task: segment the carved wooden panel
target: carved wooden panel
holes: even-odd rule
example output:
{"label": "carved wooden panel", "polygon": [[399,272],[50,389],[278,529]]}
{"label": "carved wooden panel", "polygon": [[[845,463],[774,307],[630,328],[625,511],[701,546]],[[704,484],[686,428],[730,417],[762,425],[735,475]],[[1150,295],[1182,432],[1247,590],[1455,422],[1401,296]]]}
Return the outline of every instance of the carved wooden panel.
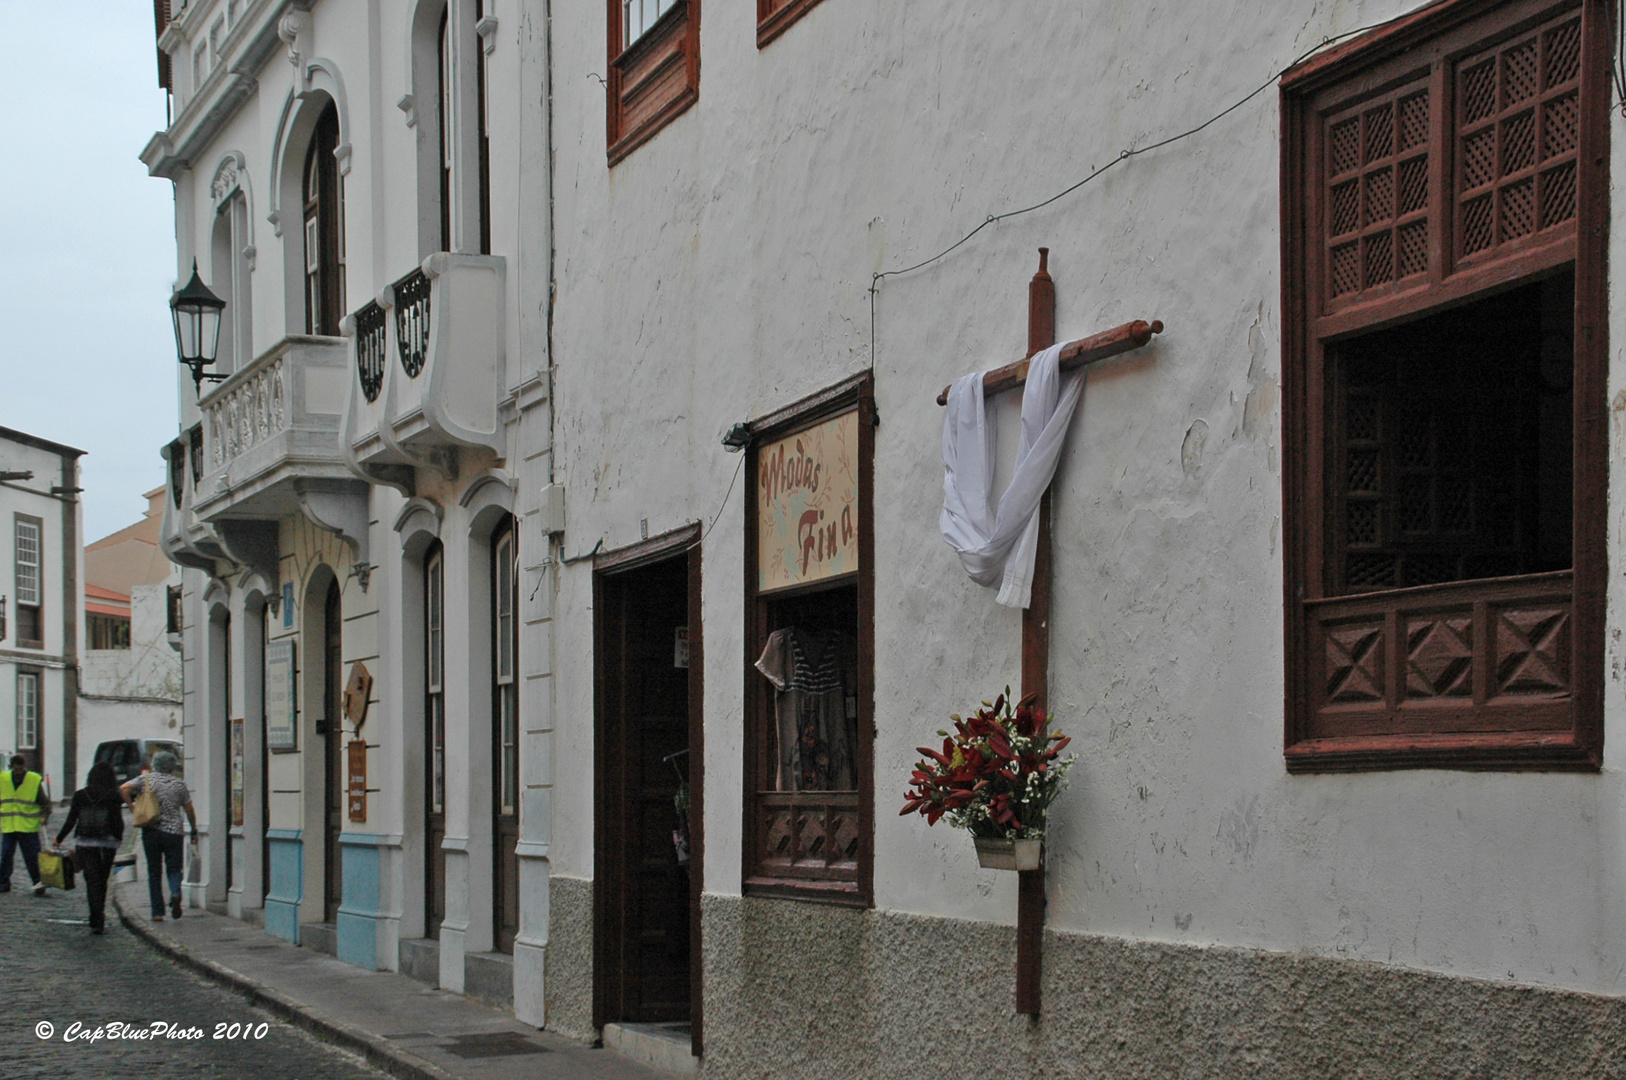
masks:
{"label": "carved wooden panel", "polygon": [[856,794],[800,793],[763,793],[760,798],[758,835],[761,843],[757,863],[758,873],[774,878],[855,881],[862,834]]}
{"label": "carved wooden panel", "polygon": [[1385,696],[1385,642],[1382,622],[1330,627],[1326,629],[1326,696],[1329,703],[1381,702]]}
{"label": "carved wooden panel", "polygon": [[[1318,649],[1318,699],[1310,734],[1312,738],[1369,737],[1429,730],[1506,731],[1552,727],[1570,705],[1572,657],[1572,573],[1563,572],[1402,590],[1311,602],[1310,607]],[[1544,714],[1530,714],[1532,703],[1549,706]]]}
{"label": "carved wooden panel", "polygon": [[1570,692],[1571,624],[1569,603],[1552,603],[1544,605],[1500,605],[1493,609],[1495,649],[1494,691],[1495,695],[1564,695]]}
{"label": "carved wooden panel", "polygon": [[1345,302],[1369,291],[1427,272],[1429,235],[1430,97],[1426,82],[1419,82],[1326,119],[1324,130],[1326,192],[1325,229],[1327,300]]}
{"label": "carved wooden panel", "polygon": [[1421,700],[1435,698],[1466,698],[1471,696],[1475,635],[1471,612],[1409,617],[1405,623],[1406,670],[1404,693],[1406,700]]}
{"label": "carved wooden panel", "polygon": [[1458,258],[1470,258],[1574,220],[1577,208],[1576,159],[1579,145],[1580,15],[1572,12],[1500,45],[1460,61],[1456,67],[1456,184],[1455,199]]}

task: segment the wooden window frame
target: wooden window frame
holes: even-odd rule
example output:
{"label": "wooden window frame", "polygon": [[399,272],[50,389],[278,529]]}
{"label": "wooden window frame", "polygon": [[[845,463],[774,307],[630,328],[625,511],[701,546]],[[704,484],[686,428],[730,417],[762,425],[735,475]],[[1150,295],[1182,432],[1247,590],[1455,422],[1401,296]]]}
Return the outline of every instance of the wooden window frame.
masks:
{"label": "wooden window frame", "polygon": [[[16,708],[15,723],[16,751],[30,753],[38,762],[41,749],[40,719],[41,709],[42,681],[40,669],[20,669],[16,673]],[[31,717],[25,717],[24,685],[32,685],[32,700],[33,712]],[[25,718],[32,726],[32,738],[25,737]]]}
{"label": "wooden window frame", "polygon": [[810,10],[819,4],[822,0],[757,0],[757,46],[760,50],[776,39]]}
{"label": "wooden window frame", "polygon": [[[699,93],[701,0],[678,0],[635,41],[623,47],[622,0],[607,0],[608,77],[606,81],[608,165],[613,167],[697,102]],[[682,78],[671,78],[673,69],[682,64]],[[646,107],[642,99],[655,94]]]}
{"label": "wooden window frame", "polygon": [[[752,444],[746,448],[744,558],[744,771],[742,819],[742,882],[745,895],[780,897],[858,907],[873,907],[874,807],[874,566],[873,481],[875,409],[872,374],[865,372],[752,423]],[[859,513],[857,591],[857,812],[859,817],[856,880],[848,881],[810,871],[806,877],[789,878],[766,872],[757,857],[763,843],[761,797],[768,792],[774,710],[773,689],[755,665],[769,639],[769,602],[782,597],[815,593],[831,586],[824,584],[763,594],[758,591],[758,543],[755,494],[758,487],[758,447],[856,409],[859,435],[858,491]]]}
{"label": "wooden window frame", "polygon": [[[345,304],[345,264],[343,186],[334,153],[340,142],[337,107],[330,103],[321,115],[312,134],[301,175],[302,216],[301,227],[303,254],[302,280],[304,284],[307,334],[337,336]],[[316,252],[309,250],[314,233]]]}
{"label": "wooden window frame", "polygon": [[[17,647],[39,650],[45,647],[44,603],[45,581],[44,556],[45,532],[43,519],[29,515],[15,514],[14,519],[13,539],[14,561],[14,592]],[[33,563],[25,563],[23,556],[23,541],[22,532],[25,526],[33,530]],[[32,600],[27,600],[20,570],[25,565],[31,566],[33,571]],[[31,618],[35,632],[34,636],[25,636]]]}
{"label": "wooden window frame", "polygon": [[[1283,455],[1286,684],[1284,750],[1289,772],[1427,767],[1598,770],[1602,761],[1607,529],[1607,289],[1610,15],[1606,0],[1442,0],[1300,65],[1282,79]],[[1340,342],[1571,269],[1575,285],[1572,546],[1571,570],[1334,596],[1328,568],[1333,494],[1327,353]],[[1574,218],[1515,240],[1496,240],[1498,246],[1465,259],[1453,239],[1466,173],[1458,175],[1457,82],[1491,49],[1576,11],[1581,16]],[[1365,270],[1350,299],[1340,299],[1323,256],[1336,207],[1327,196],[1335,146],[1324,141],[1335,117],[1410,84],[1429,86],[1429,254],[1426,274],[1373,287]],[[1414,647],[1449,610],[1471,630],[1472,699],[1453,704],[1415,700],[1409,687]],[[1518,696],[1496,672],[1536,647],[1510,640],[1504,610],[1544,607],[1568,630],[1547,640],[1568,681],[1567,689]],[[1344,663],[1368,665],[1378,690],[1371,707],[1342,711],[1331,674]],[[1332,656],[1343,644],[1341,623],[1371,627],[1363,658]]]}
{"label": "wooden window frame", "polygon": [[519,521],[510,515],[493,531],[490,542],[491,566],[490,580],[491,598],[492,781],[491,825],[493,864],[493,930],[495,951],[512,955],[521,917],[520,902],[516,902],[512,927],[506,921],[503,871],[500,864],[510,862],[517,886],[518,858],[506,850],[505,827],[511,822],[516,844],[521,833],[522,801],[524,783],[520,755],[523,730],[520,712],[519,599]]}

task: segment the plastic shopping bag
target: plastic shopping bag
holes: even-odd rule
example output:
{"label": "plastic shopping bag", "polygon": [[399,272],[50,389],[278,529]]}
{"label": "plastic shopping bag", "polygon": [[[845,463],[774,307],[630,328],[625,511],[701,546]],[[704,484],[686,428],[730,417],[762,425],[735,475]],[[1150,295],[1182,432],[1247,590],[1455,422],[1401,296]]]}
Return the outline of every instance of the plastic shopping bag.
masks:
{"label": "plastic shopping bag", "polygon": [[38,856],[38,862],[42,883],[48,887],[63,890],[72,890],[75,886],[74,875],[71,862],[60,852],[41,851]]}

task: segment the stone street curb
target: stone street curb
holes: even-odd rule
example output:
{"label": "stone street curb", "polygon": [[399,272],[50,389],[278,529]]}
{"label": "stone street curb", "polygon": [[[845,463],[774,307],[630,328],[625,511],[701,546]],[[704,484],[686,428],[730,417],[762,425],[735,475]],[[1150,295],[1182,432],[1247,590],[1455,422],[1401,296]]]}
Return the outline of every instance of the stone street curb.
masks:
{"label": "stone street curb", "polygon": [[112,892],[115,907],[124,926],[155,949],[205,977],[242,994],[280,1018],[325,1041],[360,1055],[370,1064],[401,1080],[457,1080],[454,1076],[430,1062],[410,1054],[359,1028],[313,1012],[309,1007],[222,964],[194,954],[184,946],[156,932],[148,923],[128,912],[120,888],[113,888]]}

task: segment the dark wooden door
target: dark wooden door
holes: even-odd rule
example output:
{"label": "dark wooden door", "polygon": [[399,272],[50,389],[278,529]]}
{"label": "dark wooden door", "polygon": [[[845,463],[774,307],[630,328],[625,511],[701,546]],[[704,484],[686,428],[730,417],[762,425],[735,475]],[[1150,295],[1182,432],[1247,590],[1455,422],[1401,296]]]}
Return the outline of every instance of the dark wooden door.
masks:
{"label": "dark wooden door", "polygon": [[510,523],[499,529],[493,539],[493,745],[494,943],[497,951],[511,953],[519,924],[519,891],[517,847],[520,823],[520,777],[519,754],[517,533]]}
{"label": "dark wooden door", "polygon": [[595,987],[604,1021],[663,1022],[691,1019],[691,895],[688,866],[678,857],[673,834],[679,823],[674,798],[689,777],[690,669],[680,665],[677,637],[689,625],[688,560],[681,554],[646,567],[598,575],[596,754],[597,816],[595,831],[597,945]]}
{"label": "dark wooden door", "polygon": [[233,810],[235,805],[233,784],[235,767],[232,722],[232,678],[231,621],[228,613],[222,624],[223,687],[220,729],[225,745],[224,798],[216,803],[224,812],[218,818],[215,827],[225,839],[225,864],[226,886],[228,893],[235,883],[235,854],[238,842],[233,833],[234,819]]}
{"label": "dark wooden door", "polygon": [[324,921],[334,923],[342,898],[342,863],[339,839],[344,815],[345,786],[342,765],[343,756],[342,673],[342,617],[339,584],[335,581],[329,584],[324,613],[324,691],[323,702],[325,725],[324,748],[325,759],[324,824]]}
{"label": "dark wooden door", "polygon": [[445,770],[444,615],[444,576],[443,553],[437,545],[425,561],[426,693],[425,716],[426,760],[425,869],[426,937],[437,938],[445,915]]}

